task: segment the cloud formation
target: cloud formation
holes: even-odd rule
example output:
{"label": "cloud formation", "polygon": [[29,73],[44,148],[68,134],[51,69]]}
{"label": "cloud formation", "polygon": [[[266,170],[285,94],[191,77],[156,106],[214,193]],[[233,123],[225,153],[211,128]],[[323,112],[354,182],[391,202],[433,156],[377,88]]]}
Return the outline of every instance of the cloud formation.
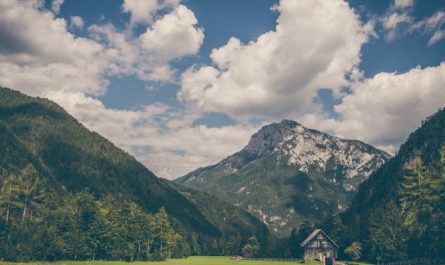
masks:
{"label": "cloud formation", "polygon": [[[190,10],[176,1],[164,1],[156,3],[171,8],[170,12],[156,18],[142,36],[135,36],[131,29],[119,31],[111,24],[91,25],[87,28],[88,37],[78,37],[70,32],[66,21],[62,18],[57,18],[52,11],[44,9],[42,1],[20,1],[6,0],[0,2],[0,76],[2,85],[21,90],[27,94],[49,98],[60,104],[85,125],[110,139],[116,144],[139,157],[146,164],[157,173],[164,172],[164,177],[178,176],[198,166],[211,161],[227,151],[233,151],[233,145],[221,143],[228,139],[235,144],[245,140],[251,131],[240,125],[218,129],[209,128],[205,126],[192,128],[193,119],[184,117],[176,117],[175,110],[161,104],[156,104],[137,111],[114,110],[106,107],[95,96],[104,94],[107,89],[109,76],[135,75],[144,80],[153,80],[172,81],[174,73],[170,68],[169,62],[198,52],[204,38],[203,29],[196,27],[197,20]],[[179,158],[177,164],[167,171],[167,166],[173,165],[172,160],[155,159],[158,155],[174,154]],[[218,143],[224,147],[225,152],[219,151],[215,147],[211,154],[209,148],[196,148],[199,143],[207,143],[209,147]],[[81,17],[71,17],[70,26],[80,28],[85,25]],[[149,154],[137,151],[146,149],[154,150]],[[164,40],[162,44],[155,42],[156,37]],[[214,139],[208,137],[209,132],[215,135]],[[52,2],[60,6],[63,1]],[[195,118],[197,114],[188,114]],[[177,46],[179,38],[181,46]],[[139,19],[136,14],[135,21]]]}
{"label": "cloud formation", "polygon": [[135,156],[158,176],[171,179],[185,174],[199,167],[211,164],[238,150],[247,143],[250,137],[259,127],[244,123],[216,128],[205,126],[193,126],[193,121],[200,117],[201,113],[185,109],[176,109],[160,103],[154,104],[137,111],[120,110],[106,108],[99,100],[88,97],[83,94],[66,94],[62,92],[52,94],[50,98],[57,102],[89,128],[100,133],[117,145]]}
{"label": "cloud formation", "polygon": [[172,12],[157,20],[154,24],[147,28],[147,31],[139,37],[139,39],[144,49],[154,54],[157,61],[163,62],[167,62],[173,59],[197,53],[203,42],[204,38],[204,33],[202,28],[197,28],[195,27],[198,22],[192,11],[182,5],[178,5]]}
{"label": "cloud formation", "polygon": [[181,0],[147,0],[143,1],[139,0],[124,0],[122,8],[124,12],[130,13],[130,24],[133,25],[138,23],[147,24],[151,24],[155,19],[156,14],[160,11],[164,9],[172,9],[177,7]]}
{"label": "cloud formation", "polygon": [[82,29],[84,27],[84,23],[83,19],[79,16],[71,16],[70,19],[70,26],[73,28],[77,28]]}
{"label": "cloud formation", "polygon": [[53,0],[52,3],[52,5],[51,10],[56,14],[58,14],[60,11],[60,9],[64,2],[64,0]]}
{"label": "cloud formation", "polygon": [[344,97],[341,104],[335,106],[335,110],[339,115],[339,119],[331,119],[315,114],[306,115],[302,120],[308,125],[325,130],[330,130],[343,137],[358,139],[373,144],[390,152],[394,153],[410,132],[414,131],[427,116],[431,115],[445,105],[445,61],[438,66],[424,68],[416,67],[405,73],[380,73],[370,78],[361,80],[351,85],[351,93]]}
{"label": "cloud formation", "polygon": [[433,45],[442,40],[445,39],[445,12],[439,10],[429,17],[416,21],[412,14],[414,4],[414,0],[396,0],[391,3],[390,7],[380,20],[385,33],[385,39],[388,41],[393,41],[397,38],[409,34],[416,33],[420,33],[431,36],[428,42],[429,46]]}
{"label": "cloud formation", "polygon": [[[236,37],[230,38],[224,46],[215,48],[210,55],[213,64],[191,67],[179,76],[180,90],[177,97],[184,103],[174,107],[159,103],[143,106],[137,110],[122,110],[107,108],[97,97],[107,92],[110,76],[135,76],[143,81],[178,82],[178,72],[171,65],[182,58],[197,54],[204,40],[204,29],[199,25],[195,14],[178,0],[148,1],[124,0],[122,11],[130,14],[130,20],[122,30],[110,23],[87,25],[81,17],[73,16],[67,21],[56,16],[64,1],[54,1],[51,10],[45,10],[42,0],[24,1],[2,0],[0,4],[0,74],[1,84],[35,96],[47,97],[59,103],[87,127],[100,133],[135,156],[157,174],[169,178],[177,177],[199,167],[214,163],[243,147],[259,126],[248,122],[249,118],[272,121],[291,117],[310,127],[329,131],[343,137],[360,139],[393,152],[407,135],[427,116],[431,114],[445,102],[445,64],[423,68],[417,67],[405,73],[381,73],[365,79],[359,67],[362,46],[375,34],[372,22],[365,24],[344,0],[282,0],[272,9],[279,14],[275,29],[264,33],[251,42],[243,43]],[[411,16],[414,0],[395,0],[380,22],[387,35],[393,30],[395,39],[402,34],[420,33],[429,34],[429,45],[434,45],[445,37],[444,28],[445,13],[440,11],[418,22]],[[236,124],[216,128],[193,124],[208,111],[222,112],[232,116]],[[319,89],[331,89],[339,103],[334,107],[335,118],[326,114],[316,100]],[[83,29],[81,37],[74,35],[76,29]],[[407,33],[400,33],[404,27]]]}
{"label": "cloud formation", "polygon": [[323,1],[307,0],[296,1],[290,0],[283,0],[273,9],[280,13],[275,30],[262,34],[257,40],[244,44],[233,36],[225,46],[213,50],[210,56],[215,66],[192,67],[183,74],[181,80],[182,88],[178,96],[183,101],[195,104],[205,111],[216,111],[228,113],[234,117],[245,116],[259,116],[280,117],[305,111],[310,107],[318,89],[328,87],[338,92],[348,84],[348,77],[355,72],[360,60],[360,49],[372,32],[372,28],[361,23],[356,13],[342,0]]}

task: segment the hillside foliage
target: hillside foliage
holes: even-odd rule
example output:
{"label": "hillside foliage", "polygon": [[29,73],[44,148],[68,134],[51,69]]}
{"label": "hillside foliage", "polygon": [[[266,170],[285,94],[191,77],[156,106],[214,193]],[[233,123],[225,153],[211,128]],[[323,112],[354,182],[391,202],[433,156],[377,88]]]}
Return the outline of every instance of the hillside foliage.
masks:
{"label": "hillside foliage", "polygon": [[[257,255],[267,253],[268,230],[256,219],[234,206],[221,203],[215,197],[210,200],[188,198],[186,193],[176,189],[166,181],[159,179],[134,158],[98,134],[87,129],[58,105],[46,99],[28,97],[16,91],[0,87],[0,220],[0,259],[15,261],[72,259],[85,260],[100,259],[123,260],[162,260],[169,257],[181,257],[189,255],[241,255],[243,245],[254,235],[261,239],[262,249]],[[222,211],[231,216],[230,222],[222,222],[219,215]],[[236,237],[236,246],[226,242],[234,242]],[[202,198],[196,193],[196,198]]]}
{"label": "hillside foliage", "polygon": [[445,259],[445,130],[445,110],[441,110],[423,122],[421,127],[410,135],[406,142],[402,145],[398,154],[362,184],[350,208],[344,213],[327,223],[327,228],[334,234],[335,238],[341,245],[343,249],[358,241],[363,248],[363,258],[376,261],[394,261],[417,258],[440,259]]}

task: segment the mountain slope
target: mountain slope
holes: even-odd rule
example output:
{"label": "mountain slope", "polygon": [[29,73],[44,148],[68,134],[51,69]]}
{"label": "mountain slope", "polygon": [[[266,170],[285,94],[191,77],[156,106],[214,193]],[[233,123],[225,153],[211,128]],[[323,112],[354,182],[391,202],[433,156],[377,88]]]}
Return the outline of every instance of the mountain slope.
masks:
{"label": "mountain slope", "polygon": [[259,218],[275,232],[280,235],[288,235],[293,228],[299,225],[304,221],[317,221],[322,217],[345,209],[352,199],[359,184],[386,161],[390,156],[386,153],[361,142],[336,138],[315,130],[308,129],[293,121],[284,120],[280,123],[266,126],[253,135],[247,146],[239,152],[232,155],[215,165],[196,170],[175,181],[181,185],[213,194],[226,201],[244,208]]}
{"label": "mountain slope", "polygon": [[411,134],[401,147],[397,155],[377,171],[365,182],[361,186],[351,206],[341,217],[345,224],[347,229],[340,234],[348,235],[342,239],[345,247],[353,241],[359,241],[363,243],[368,258],[380,261],[390,261],[416,257],[431,258],[445,258],[445,238],[444,234],[445,230],[445,110],[442,109],[424,122],[421,127]]}
{"label": "mountain slope", "polygon": [[[221,201],[212,196],[185,188],[163,179],[159,179],[131,156],[116,147],[100,135],[85,128],[58,105],[48,100],[26,96],[16,91],[0,87],[0,210],[0,239],[10,238],[7,244],[0,244],[0,258],[18,261],[53,258],[80,259],[100,258],[105,259],[166,259],[166,253],[162,254],[162,241],[173,239],[176,243],[170,247],[176,257],[189,254],[240,255],[242,246],[251,236],[255,236],[262,246],[261,252],[268,249],[268,240],[274,240],[265,226],[250,214],[234,206]],[[167,229],[166,213],[175,231]],[[167,235],[159,234],[158,228],[165,225],[164,233],[172,233]],[[41,250],[33,240],[44,240]],[[181,233],[179,239],[173,232]],[[18,248],[27,250],[17,252]],[[29,235],[36,235],[30,240]]]}
{"label": "mountain slope", "polygon": [[225,235],[238,237],[236,241],[237,252],[233,253],[227,252],[223,253],[227,255],[241,254],[242,242],[253,234],[258,239],[259,243],[263,246],[262,249],[264,251],[268,250],[270,240],[274,240],[273,236],[272,239],[265,224],[249,213],[236,206],[223,201],[212,195],[194,190],[174,183],[172,181],[162,180],[168,185],[180,193],[196,206],[199,211],[215,226],[219,228]]}
{"label": "mountain slope", "polygon": [[3,155],[0,163],[4,174],[17,174],[28,164],[32,165],[50,189],[61,191],[64,193],[81,191],[87,189],[98,198],[109,195],[116,196],[122,195],[139,204],[145,210],[149,212],[155,212],[164,206],[168,212],[188,228],[206,234],[218,234],[217,228],[207,221],[192,203],[170,187],[159,181],[157,177],[131,156],[117,148],[109,141],[94,132],[88,130],[56,104],[48,100],[28,97],[18,92],[5,88],[0,88],[0,128],[2,132],[0,138]]}

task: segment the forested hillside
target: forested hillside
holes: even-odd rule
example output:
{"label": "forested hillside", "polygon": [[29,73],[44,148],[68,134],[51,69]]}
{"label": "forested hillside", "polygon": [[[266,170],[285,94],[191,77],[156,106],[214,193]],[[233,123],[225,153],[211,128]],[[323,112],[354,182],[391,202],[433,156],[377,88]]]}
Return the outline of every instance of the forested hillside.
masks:
{"label": "forested hillside", "polygon": [[350,208],[344,214],[331,220],[328,226],[331,233],[344,248],[351,245],[355,242],[362,247],[363,258],[379,261],[390,261],[422,257],[430,259],[445,258],[445,192],[445,110],[441,110],[424,121],[421,127],[411,134],[407,140],[401,147],[398,154],[362,184]]}
{"label": "forested hillside", "polygon": [[[228,237],[238,235],[242,244],[255,234],[249,230],[236,230],[233,226],[229,232],[209,216],[204,216],[194,203],[174,189],[166,182],[159,179],[131,156],[117,148],[109,141],[94,132],[88,130],[56,104],[46,99],[33,98],[6,88],[0,88],[0,184],[0,258],[8,260],[59,259],[164,259],[170,256],[178,257],[193,254],[223,254],[221,247]],[[263,238],[267,238],[267,230],[257,229]],[[242,219],[247,222],[256,220]],[[234,215],[235,222],[238,215]]]}

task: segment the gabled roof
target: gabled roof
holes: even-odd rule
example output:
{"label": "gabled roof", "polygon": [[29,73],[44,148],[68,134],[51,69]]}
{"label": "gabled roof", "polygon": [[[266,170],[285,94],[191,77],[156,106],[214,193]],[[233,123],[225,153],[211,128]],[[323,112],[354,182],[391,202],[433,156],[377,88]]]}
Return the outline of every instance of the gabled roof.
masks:
{"label": "gabled roof", "polygon": [[324,232],[320,229],[317,229],[313,231],[300,245],[302,247],[306,246],[308,243],[320,233],[322,233],[324,237],[336,247],[338,248],[338,245]]}

